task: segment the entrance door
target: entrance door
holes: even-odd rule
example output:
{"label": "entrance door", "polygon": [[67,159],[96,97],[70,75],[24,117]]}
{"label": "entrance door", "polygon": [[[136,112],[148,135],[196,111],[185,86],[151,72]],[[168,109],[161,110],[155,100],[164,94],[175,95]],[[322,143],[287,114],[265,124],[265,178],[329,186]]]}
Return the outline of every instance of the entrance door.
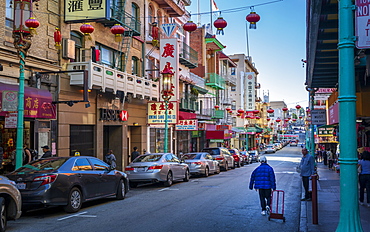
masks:
{"label": "entrance door", "polygon": [[113,150],[113,154],[114,154],[116,158],[117,170],[122,170],[122,155],[123,157],[122,150],[122,127],[120,126],[104,126],[103,129],[103,149],[104,155],[107,154],[110,149]]}

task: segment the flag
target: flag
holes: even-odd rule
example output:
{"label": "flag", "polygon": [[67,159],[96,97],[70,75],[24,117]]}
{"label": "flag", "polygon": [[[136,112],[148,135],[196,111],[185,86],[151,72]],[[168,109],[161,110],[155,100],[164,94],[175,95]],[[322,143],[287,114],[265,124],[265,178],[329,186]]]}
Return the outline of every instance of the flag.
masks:
{"label": "flag", "polygon": [[212,1],[212,12],[217,11],[219,11],[219,7],[218,9],[217,5],[214,0],[210,0]]}

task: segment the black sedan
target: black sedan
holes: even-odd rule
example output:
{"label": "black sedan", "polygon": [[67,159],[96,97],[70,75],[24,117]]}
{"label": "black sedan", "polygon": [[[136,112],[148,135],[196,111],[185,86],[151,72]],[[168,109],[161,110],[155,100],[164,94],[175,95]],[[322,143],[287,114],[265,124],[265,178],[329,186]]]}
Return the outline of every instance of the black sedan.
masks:
{"label": "black sedan", "polygon": [[15,181],[17,187],[21,193],[23,206],[28,207],[38,205],[51,206],[60,205],[64,206],[64,210],[69,213],[76,212],[81,208],[82,203],[87,201],[114,196],[120,200],[124,198],[128,190],[128,179],[126,174],[116,170],[112,170],[110,166],[104,162],[96,158],[87,156],[77,156],[73,157],[56,157],[36,160],[6,175],[9,179]]}

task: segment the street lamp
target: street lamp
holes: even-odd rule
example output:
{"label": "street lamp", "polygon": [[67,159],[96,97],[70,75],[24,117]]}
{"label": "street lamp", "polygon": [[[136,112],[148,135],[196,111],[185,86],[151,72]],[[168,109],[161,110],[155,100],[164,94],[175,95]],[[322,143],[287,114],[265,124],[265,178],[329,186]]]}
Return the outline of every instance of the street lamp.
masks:
{"label": "street lamp", "polygon": [[174,87],[172,83],[172,80],[174,73],[172,70],[173,68],[170,63],[168,61],[161,73],[163,77],[162,80],[162,90],[161,95],[162,93],[162,99],[164,100],[165,104],[165,127],[164,146],[164,153],[168,153],[168,107],[169,101],[174,94],[173,91]]}
{"label": "street lamp", "polygon": [[[25,61],[27,53],[31,45],[32,29],[33,29],[38,26],[37,20],[32,17],[32,3],[37,0],[14,0],[14,26],[13,30],[14,46],[17,50],[19,59],[20,67],[18,99],[18,103],[17,110],[18,111],[17,118],[16,159],[15,157],[16,165],[16,169],[22,166],[23,147],[24,115],[24,78],[25,80],[24,71]],[[27,26],[33,26],[34,28],[30,28]]]}

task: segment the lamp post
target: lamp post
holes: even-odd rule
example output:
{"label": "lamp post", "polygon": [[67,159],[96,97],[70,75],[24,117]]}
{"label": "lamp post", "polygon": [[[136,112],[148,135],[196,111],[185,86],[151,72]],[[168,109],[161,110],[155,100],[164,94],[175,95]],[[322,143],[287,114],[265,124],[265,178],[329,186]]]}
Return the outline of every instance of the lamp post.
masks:
{"label": "lamp post", "polygon": [[22,166],[23,147],[24,117],[24,78],[25,80],[24,71],[25,61],[28,50],[31,45],[31,36],[32,38],[31,30],[26,25],[26,20],[32,16],[32,4],[33,0],[14,0],[14,26],[13,31],[14,45],[17,50],[20,61],[19,84],[17,115],[16,157],[15,159],[16,163],[16,169]]}
{"label": "lamp post", "polygon": [[174,94],[173,93],[173,88],[172,80],[174,73],[172,70],[171,64],[168,61],[161,73],[163,75],[162,84],[162,90],[161,95],[162,93],[162,99],[164,100],[165,104],[165,126],[164,145],[164,153],[168,153],[168,109],[169,101]]}

